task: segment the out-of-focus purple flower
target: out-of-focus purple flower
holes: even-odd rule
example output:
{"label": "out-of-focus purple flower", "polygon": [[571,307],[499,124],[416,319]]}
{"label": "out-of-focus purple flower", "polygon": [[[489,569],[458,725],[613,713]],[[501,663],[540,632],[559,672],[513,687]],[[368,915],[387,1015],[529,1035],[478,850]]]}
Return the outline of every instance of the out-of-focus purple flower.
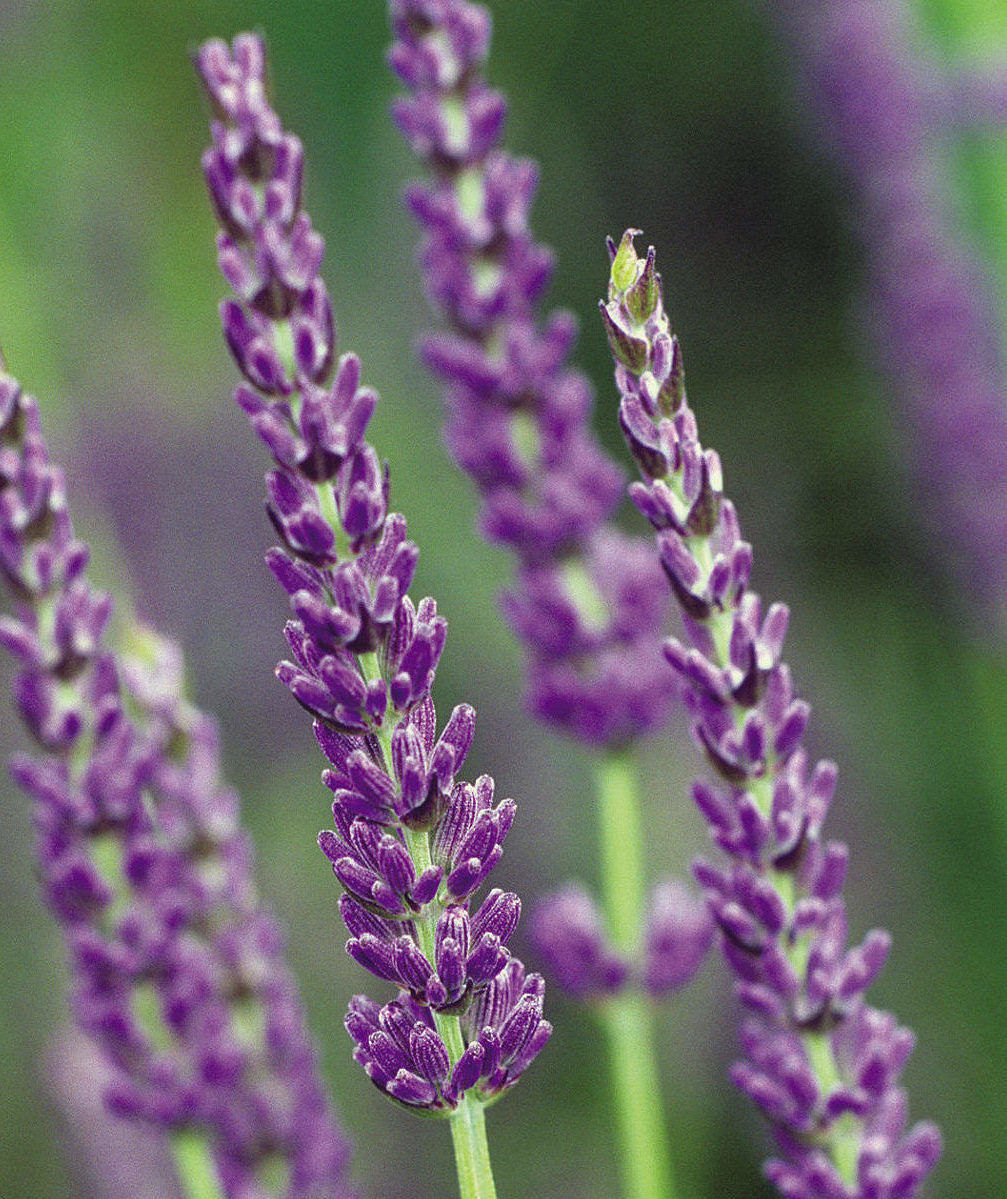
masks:
{"label": "out-of-focus purple flower", "polygon": [[655,998],[665,997],[684,987],[697,974],[713,939],[713,926],[706,905],[682,883],[668,879],[657,885],[650,898],[639,960],[630,960],[611,945],[601,916],[591,896],[580,886],[573,883],[546,897],[535,909],[531,936],[536,949],[559,986],[572,997],[583,1000],[602,999],[619,993],[628,985],[642,986]]}
{"label": "out-of-focus purple flower", "polygon": [[680,881],[669,879],[661,882],[653,891],[648,908],[645,936],[643,977],[646,988],[653,996],[662,997],[675,992],[691,981],[702,964],[713,940],[714,928],[707,905]]}
{"label": "out-of-focus purple flower", "polygon": [[[321,833],[318,841],[344,891],[339,910],[350,933],[347,951],[371,973],[400,987],[404,997],[385,1009],[426,1028],[392,1045],[371,1001],[358,997],[347,1022],[358,1056],[379,1089],[413,1107],[452,1111],[470,1089],[477,1100],[489,1099],[514,1081],[552,1031],[541,1017],[541,978],[528,976],[505,948],[521,913],[518,896],[492,889],[473,913],[469,905],[499,859],[516,807],[511,799],[495,802],[493,780],[456,781],[474,736],[475,712],[464,703],[455,708],[439,736],[431,689],[448,628],[431,598],[414,605],[407,593],[419,555],[402,516],[388,511],[388,471],[364,436],[378,397],[361,383],[360,361],[350,353],[337,358],[332,307],[319,271],[324,244],[301,208],[302,146],[280,123],[265,94],[265,50],[258,37],[240,34],[231,47],[216,39],[202,46],[196,62],[217,117],[202,165],[222,230],[218,238],[219,265],[237,297],[221,305],[225,337],[246,380],[235,396],[275,460],[267,481],[270,516],[284,546],[267,556],[271,570],[287,594],[295,617],[286,628],[292,659],[278,666],[279,677],[314,719],[317,739],[330,764],[323,779],[333,792],[334,828]],[[536,1015],[527,1039],[510,1054],[511,1008],[489,1000],[516,971],[536,998]],[[467,1048],[450,1062],[436,1020],[460,1018]],[[470,1065],[496,1037],[502,1056],[474,1073]],[[363,1035],[358,1021],[372,1014],[375,1027]]]}
{"label": "out-of-focus purple flower", "polygon": [[950,138],[962,120],[996,117],[997,78],[965,80],[927,51],[910,6],[900,0],[790,0],[777,6],[785,33],[798,55],[811,103],[833,149],[854,186],[858,232],[865,240],[874,296],[872,315],[876,346],[892,382],[905,423],[904,454],[917,483],[919,506],[934,533],[930,547],[955,570],[962,590],[990,607],[1002,609],[1007,573],[1007,388],[1002,335],[991,283],[968,243],[956,229],[956,215],[943,168]]}
{"label": "out-of-focus purple flower", "polygon": [[394,40],[388,59],[410,94],[395,103],[394,117],[415,154],[430,168],[430,180],[410,187],[407,202],[423,233],[421,259],[428,295],[447,328],[424,339],[423,359],[445,386],[448,449],[475,482],[483,498],[482,527],[485,537],[510,547],[519,562],[517,582],[504,599],[505,614],[528,654],[528,704],[540,718],[590,744],[619,745],[662,725],[668,717],[673,682],[655,664],[669,608],[651,557],[608,521],[622,494],[623,476],[590,431],[591,388],[584,376],[566,364],[576,336],[571,315],[557,311],[541,322],[536,305],[551,276],[552,256],[531,234],[527,219],[538,181],[535,164],[513,158],[500,149],[506,101],[483,81],[481,68],[490,44],[490,18],[486,8],[460,0],[389,0]]}
{"label": "out-of-focus purple flower", "polygon": [[[0,643],[16,662],[15,706],[39,748],[13,761],[14,778],[33,799],[42,889],[64,932],[73,967],[73,1008],[80,1024],[117,1067],[105,1098],[115,1113],[170,1129],[205,1132],[227,1197],[346,1195],[347,1144],[325,1099],[293,982],[285,968],[280,931],[253,889],[251,848],[240,826],[237,796],[221,784],[215,725],[182,700],[179,651],[146,632],[135,631],[130,651],[114,653],[105,637],[113,603],[87,582],[87,548],[74,537],[60,471],[51,464],[34,402],[0,364],[0,573],[16,603],[16,616],[0,618]],[[265,1169],[282,1176],[282,1186],[260,1181]]]}
{"label": "out-of-focus purple flower", "polygon": [[67,1161],[76,1199],[128,1199],[155,1195],[162,1199],[183,1199],[172,1160],[168,1139],[163,1130],[131,1124],[112,1115],[104,1104],[103,1093],[116,1076],[92,1040],[69,1026],[58,1033],[47,1054],[46,1080],[60,1118],[61,1141],[65,1142]]}
{"label": "out-of-focus purple flower", "polygon": [[660,560],[682,611],[689,644],[669,640],[665,656],[682,681],[696,736],[720,781],[717,786],[698,781],[693,794],[729,864],[698,863],[695,870],[720,930],[724,953],[737,978],[737,993],[750,1015],[741,1032],[745,1058],[734,1067],[733,1079],[769,1117],[783,1156],[767,1164],[767,1175],[787,1199],[911,1199],[938,1159],[942,1142],[934,1124],[919,1124],[906,1133],[906,1098],[897,1080],[913,1044],[912,1034],[866,1004],[864,993],[883,965],[891,939],[878,929],[849,949],[843,889],[847,847],[822,839],[822,828],[836,782],[836,766],[826,761],[811,767],[801,743],[811,709],[794,694],[789,671],[781,659],[788,611],[775,604],[763,615],[760,599],[748,589],[753,550],[742,538],[733,505],[723,495],[719,458],[699,443],[695,418],[686,401],[680,348],[669,331],[653,249],[639,261],[629,230],[613,257],[608,303],[601,306],[616,364],[621,426],[644,479],[630,487],[634,502],[655,528]]}
{"label": "out-of-focus purple flower", "polygon": [[562,990],[576,999],[594,999],[617,993],[629,978],[631,965],[609,942],[601,916],[593,899],[583,887],[573,883],[545,898],[536,906],[531,933],[533,944],[545,963],[548,971]]}

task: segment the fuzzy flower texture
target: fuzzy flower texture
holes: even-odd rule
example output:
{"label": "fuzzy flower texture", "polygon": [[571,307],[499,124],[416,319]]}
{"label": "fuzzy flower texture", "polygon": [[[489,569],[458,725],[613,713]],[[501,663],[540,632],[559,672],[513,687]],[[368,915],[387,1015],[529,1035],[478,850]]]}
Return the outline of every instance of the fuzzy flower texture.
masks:
{"label": "fuzzy flower texture", "polygon": [[393,106],[396,123],[431,177],[408,188],[407,202],[423,233],[421,260],[428,297],[448,328],[423,340],[424,362],[445,385],[448,448],[456,461],[474,480],[483,498],[481,529],[489,540],[509,547],[518,560],[518,577],[504,599],[505,614],[528,655],[528,704],[538,717],[592,745],[622,745],[665,724],[675,689],[659,658],[668,605],[661,577],[644,542],[621,535],[610,519],[623,494],[623,475],[595,438],[590,428],[591,389],[586,377],[566,364],[577,334],[572,314],[554,311],[542,324],[536,309],[552,274],[552,255],[533,238],[528,221],[538,179],[535,163],[513,158],[500,148],[507,103],[481,78],[492,24],[487,9],[463,0],[389,0],[394,40],[388,59],[410,93]]}
{"label": "fuzzy flower texture", "polygon": [[911,1199],[941,1154],[940,1132],[930,1123],[905,1131],[907,1100],[897,1081],[914,1043],[910,1032],[865,1002],[864,993],[885,962],[891,938],[874,930],[859,947],[847,948],[847,920],[842,891],[848,849],[822,837],[822,828],[836,784],[836,767],[828,761],[811,766],[801,743],[811,709],[794,695],[789,669],[780,661],[789,613],[778,603],[763,614],[759,598],[748,589],[753,550],[742,538],[733,504],[723,496],[720,459],[699,443],[696,420],[686,400],[681,350],[669,330],[653,248],[641,262],[629,231],[613,254],[609,299],[601,310],[616,363],[621,426],[644,480],[630,488],[635,505],[654,527],[660,559],[683,615],[689,645],[672,638],[665,656],[683,682],[695,733],[720,782],[695,784],[694,796],[728,864],[699,863],[695,869],[722,934],[723,952],[737,979],[737,993],[749,1016],[741,1034],[746,1057],[733,1068],[733,1078],[772,1122],[783,1157],[768,1162],[766,1174],[787,1199]]}
{"label": "fuzzy flower texture", "polygon": [[323,778],[334,794],[334,828],[320,834],[320,845],[344,891],[339,907],[351,936],[346,949],[365,969],[400,988],[399,997],[382,1006],[360,995],[352,1001],[346,1022],[357,1058],[377,1087],[409,1108],[451,1113],[470,1091],[476,1101],[489,1101],[513,1084],[547,1040],[552,1028],[542,1017],[543,983],[505,948],[521,912],[518,896],[493,888],[472,912],[473,898],[498,860],[515,812],[513,800],[495,802],[493,781],[484,775],[473,784],[456,780],[474,736],[474,711],[461,704],[438,736],[431,687],[447,630],[431,598],[414,605],[407,593],[419,555],[402,516],[388,511],[388,473],[364,435],[378,397],[360,384],[360,362],[352,353],[338,357],[330,298],[319,275],[324,243],[301,208],[302,145],[282,128],[266,97],[264,48],[257,37],[242,34],[230,48],[218,40],[203,45],[197,63],[216,115],[203,168],[222,231],[218,239],[219,264],[236,297],[221,306],[226,339],[246,382],[235,395],[276,462],[267,479],[269,513],[284,546],[269,553],[269,566],[290,599],[294,617],[285,630],[294,660],[280,664],[278,675],[314,720],[315,735],[331,766]]}
{"label": "fuzzy flower texture", "polygon": [[118,1115],[149,1122],[173,1134],[205,1136],[228,1199],[344,1199],[349,1148],[325,1099],[293,981],[285,968],[279,929],[254,892],[251,847],[240,827],[237,795],[221,785],[215,726],[181,699],[181,662],[176,648],[144,631],[134,633],[135,654],[114,653],[105,637],[113,604],[87,580],[88,549],[74,537],[61,472],[50,463],[36,405],[0,363],[0,574],[16,604],[16,616],[0,618],[0,643],[17,664],[14,703],[39,749],[13,761],[13,776],[33,800],[42,890],[65,935],[73,970],[72,1003],[79,1023],[116,1067],[105,1100]]}
{"label": "fuzzy flower texture", "polygon": [[796,52],[822,128],[848,176],[859,212],[856,231],[865,241],[873,291],[871,329],[910,434],[900,439],[917,487],[918,508],[935,532],[929,543],[954,567],[961,588],[988,611],[1002,611],[1007,577],[1003,548],[1007,537],[1007,397],[1004,353],[992,280],[959,229],[946,166],[950,138],[964,125],[997,118],[997,94],[1004,96],[1002,78],[984,70],[970,78],[928,51],[918,8],[901,0],[786,0],[774,10]]}

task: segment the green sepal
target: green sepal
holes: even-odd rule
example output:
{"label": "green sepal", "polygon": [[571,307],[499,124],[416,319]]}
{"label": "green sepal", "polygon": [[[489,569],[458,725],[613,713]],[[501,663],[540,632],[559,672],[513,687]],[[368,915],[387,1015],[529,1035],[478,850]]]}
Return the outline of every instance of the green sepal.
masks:
{"label": "green sepal", "polygon": [[661,290],[660,277],[655,270],[655,261],[656,255],[654,247],[650,247],[642,269],[638,273],[635,280],[626,291],[624,298],[625,305],[629,313],[638,324],[644,324],[661,304]]}

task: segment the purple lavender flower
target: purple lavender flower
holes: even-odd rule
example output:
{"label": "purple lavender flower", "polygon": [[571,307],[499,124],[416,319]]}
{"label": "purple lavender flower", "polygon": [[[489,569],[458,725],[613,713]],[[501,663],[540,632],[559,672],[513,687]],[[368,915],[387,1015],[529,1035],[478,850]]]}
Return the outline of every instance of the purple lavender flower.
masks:
{"label": "purple lavender flower", "polygon": [[155,1195],[162,1199],[185,1199],[174,1169],[166,1137],[162,1131],[125,1122],[112,1115],[104,1104],[103,1093],[116,1075],[92,1040],[69,1026],[57,1034],[47,1054],[46,1080],[60,1117],[60,1140],[65,1142],[74,1195],[78,1199],[134,1199],[139,1195]]}
{"label": "purple lavender flower", "polygon": [[950,560],[964,591],[989,606],[1000,608],[1007,578],[1003,549],[1007,536],[1007,403],[1002,342],[989,281],[970,248],[955,231],[952,202],[942,171],[945,143],[967,111],[981,106],[982,90],[974,79],[969,87],[924,51],[907,5],[897,0],[801,0],[780,6],[785,31],[798,52],[811,101],[853,186],[872,273],[876,341],[888,368],[910,435],[902,439],[919,491],[919,508],[936,534],[930,544]]}
{"label": "purple lavender flower", "polygon": [[617,993],[626,984],[631,972],[630,962],[611,945],[603,920],[591,895],[578,883],[571,883],[545,898],[535,909],[531,932],[532,943],[561,990],[576,999],[594,999]]}
{"label": "purple lavender flower", "polygon": [[[428,169],[428,179],[409,188],[407,202],[422,231],[421,261],[428,297],[445,327],[422,341],[422,358],[444,385],[447,447],[481,492],[483,536],[513,550],[518,576],[503,601],[504,613],[526,652],[527,705],[540,719],[603,751],[596,760],[605,920],[584,893],[547,898],[535,920],[536,947],[562,987],[579,998],[613,1000],[598,1011],[610,1043],[616,1129],[621,1145],[624,1190],[640,1199],[655,1199],[673,1192],[673,1173],[659,1109],[651,1012],[625,984],[659,976],[642,965],[644,884],[632,767],[624,752],[638,737],[665,724],[676,686],[659,661],[659,646],[670,609],[658,568],[645,544],[620,533],[610,519],[622,496],[623,476],[594,437],[590,425],[592,391],[586,378],[567,364],[577,331],[571,314],[555,311],[542,321],[537,304],[551,276],[551,254],[531,236],[529,214],[537,183],[537,167],[500,149],[506,102],[481,77],[491,37],[488,10],[465,0],[388,0],[394,39],[388,59],[408,91],[394,106],[394,117],[408,144]],[[617,821],[605,817],[614,803],[607,784],[617,777],[614,790],[626,799]]]}
{"label": "purple lavender flower", "polygon": [[509,546],[518,559],[518,581],[504,600],[504,612],[527,653],[528,704],[537,716],[591,744],[619,745],[664,724],[673,690],[668,674],[654,667],[667,613],[667,599],[650,555],[608,522],[622,495],[623,478],[590,431],[591,388],[583,375],[565,365],[576,335],[571,314],[556,311],[542,325],[535,308],[551,274],[551,254],[533,239],[527,223],[538,175],[533,162],[513,159],[499,148],[506,103],[480,76],[491,35],[487,9],[461,0],[389,0],[395,39],[388,58],[410,94],[395,104],[394,117],[413,150],[430,169],[431,179],[408,189],[408,205],[423,231],[421,258],[429,299],[448,329],[424,340],[422,357],[445,385],[448,448],[459,465],[473,478],[483,498],[482,529],[487,539]]}
{"label": "purple lavender flower", "polygon": [[544,899],[535,910],[531,935],[534,946],[562,990],[574,998],[596,1000],[618,994],[629,982],[642,987],[654,998],[668,997],[691,981],[704,961],[715,931],[705,904],[679,881],[667,879],[654,888],[648,905],[644,935],[637,962],[612,945],[593,899],[580,885],[570,884]]}
{"label": "purple lavender flower", "polygon": [[15,779],[33,799],[43,893],[64,931],[73,967],[72,1006],[81,1025],[117,1068],[105,1099],[116,1113],[180,1133],[202,1133],[227,1196],[345,1197],[348,1147],[324,1096],[293,982],[285,969],[280,931],[254,892],[251,847],[239,824],[238,798],[220,783],[215,725],[181,699],[181,662],[175,647],[139,630],[131,654],[113,652],[105,636],[113,603],[86,580],[87,548],[74,537],[60,471],[51,465],[36,406],[0,362],[0,573],[17,604],[17,616],[0,618],[0,642],[18,665],[13,699],[39,750],[12,763]]}
{"label": "purple lavender flower", "polygon": [[648,993],[657,998],[675,993],[692,980],[705,959],[714,937],[714,927],[707,907],[695,893],[676,879],[665,879],[654,888],[648,906],[644,944],[643,981]]}
{"label": "purple lavender flower", "polygon": [[885,962],[891,938],[873,930],[857,948],[847,948],[847,921],[842,893],[847,847],[822,839],[822,826],[835,788],[837,768],[829,761],[810,766],[801,742],[811,709],[795,696],[788,668],[781,661],[788,610],[777,603],[763,615],[759,598],[748,590],[753,550],[741,537],[734,506],[723,496],[719,458],[700,444],[694,415],[686,402],[681,352],[669,330],[653,248],[642,263],[635,254],[632,229],[613,252],[609,302],[601,307],[616,365],[622,428],[645,481],[632,484],[631,498],[655,528],[660,560],[683,613],[689,645],[671,638],[665,654],[682,681],[697,743],[703,747],[720,783],[697,782],[693,793],[715,841],[730,858],[726,866],[698,863],[696,871],[720,930],[725,957],[737,976],[737,994],[750,1015],[741,1032],[745,1058],[734,1067],[733,1079],[762,1109],[773,1125],[782,1158],[768,1162],[765,1173],[787,1199],[911,1199],[940,1156],[941,1140],[934,1124],[918,1124],[906,1134],[906,1098],[897,1081],[914,1040],[892,1017],[868,1006],[863,995]]}
{"label": "purple lavender flower", "polygon": [[525,972],[505,948],[521,912],[518,896],[492,889],[473,913],[469,904],[498,860],[514,815],[513,800],[495,801],[492,779],[455,782],[473,739],[474,711],[458,705],[438,737],[431,688],[447,630],[431,598],[414,605],[407,593],[419,555],[402,516],[388,512],[389,474],[364,436],[378,397],[360,384],[360,362],[350,353],[337,358],[330,298],[318,273],[324,245],[301,207],[302,146],[281,124],[266,100],[264,47],[257,37],[242,34],[233,43],[207,42],[196,61],[217,116],[203,168],[223,230],[218,239],[219,265],[238,298],[222,304],[223,330],[247,384],[235,395],[276,462],[267,479],[270,516],[285,546],[269,555],[269,566],[288,595],[295,618],[286,627],[293,661],[281,663],[277,674],[314,718],[317,739],[331,765],[323,779],[334,793],[334,826],[318,839],[345,893],[339,907],[351,937],[346,949],[365,969],[400,988],[400,997],[382,1008],[357,996],[346,1019],[357,1057],[379,1089],[408,1106],[433,1112],[455,1112],[466,1100],[487,1101],[514,1082],[552,1031],[542,1016],[542,980]]}
{"label": "purple lavender flower", "polygon": [[375,1084],[405,1106],[437,1112],[454,1110],[463,1094],[478,1083],[480,1093],[490,1100],[512,1085],[544,1045],[552,1029],[541,1018],[544,984],[540,975],[526,975],[520,961],[512,958],[460,1019],[467,1048],[453,1064],[430,1010],[405,994],[382,1008],[362,995],[352,1000],[346,1023],[355,1045],[354,1056]]}

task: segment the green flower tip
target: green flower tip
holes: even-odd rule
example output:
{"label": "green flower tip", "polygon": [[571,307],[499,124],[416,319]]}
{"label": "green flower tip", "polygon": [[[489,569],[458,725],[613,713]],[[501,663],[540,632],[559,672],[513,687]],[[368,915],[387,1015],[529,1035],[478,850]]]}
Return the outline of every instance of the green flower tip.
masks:
{"label": "green flower tip", "polygon": [[[622,304],[632,321],[642,326],[657,310],[661,303],[660,278],[656,271],[656,254],[652,245],[648,250],[646,258],[641,260],[635,251],[634,240],[642,231],[630,228],[624,233],[621,242],[612,259],[609,288],[609,300]],[[610,238],[609,243],[611,254],[613,246]]]}
{"label": "green flower tip", "polygon": [[656,273],[654,248],[650,247],[645,259],[641,260],[635,251],[634,238],[640,234],[640,230],[630,228],[625,232],[617,249],[611,238],[607,242],[611,259],[611,269],[607,304],[601,302],[600,307],[611,347],[618,360],[637,375],[646,368],[649,358],[650,348],[646,325],[655,314],[661,315],[662,303],[660,276]]}
{"label": "green flower tip", "polygon": [[[635,250],[634,237],[641,235],[642,230],[631,228],[625,231],[612,260],[609,289],[609,297],[611,301],[623,294],[636,282],[640,260]],[[610,253],[614,244],[609,238]]]}

